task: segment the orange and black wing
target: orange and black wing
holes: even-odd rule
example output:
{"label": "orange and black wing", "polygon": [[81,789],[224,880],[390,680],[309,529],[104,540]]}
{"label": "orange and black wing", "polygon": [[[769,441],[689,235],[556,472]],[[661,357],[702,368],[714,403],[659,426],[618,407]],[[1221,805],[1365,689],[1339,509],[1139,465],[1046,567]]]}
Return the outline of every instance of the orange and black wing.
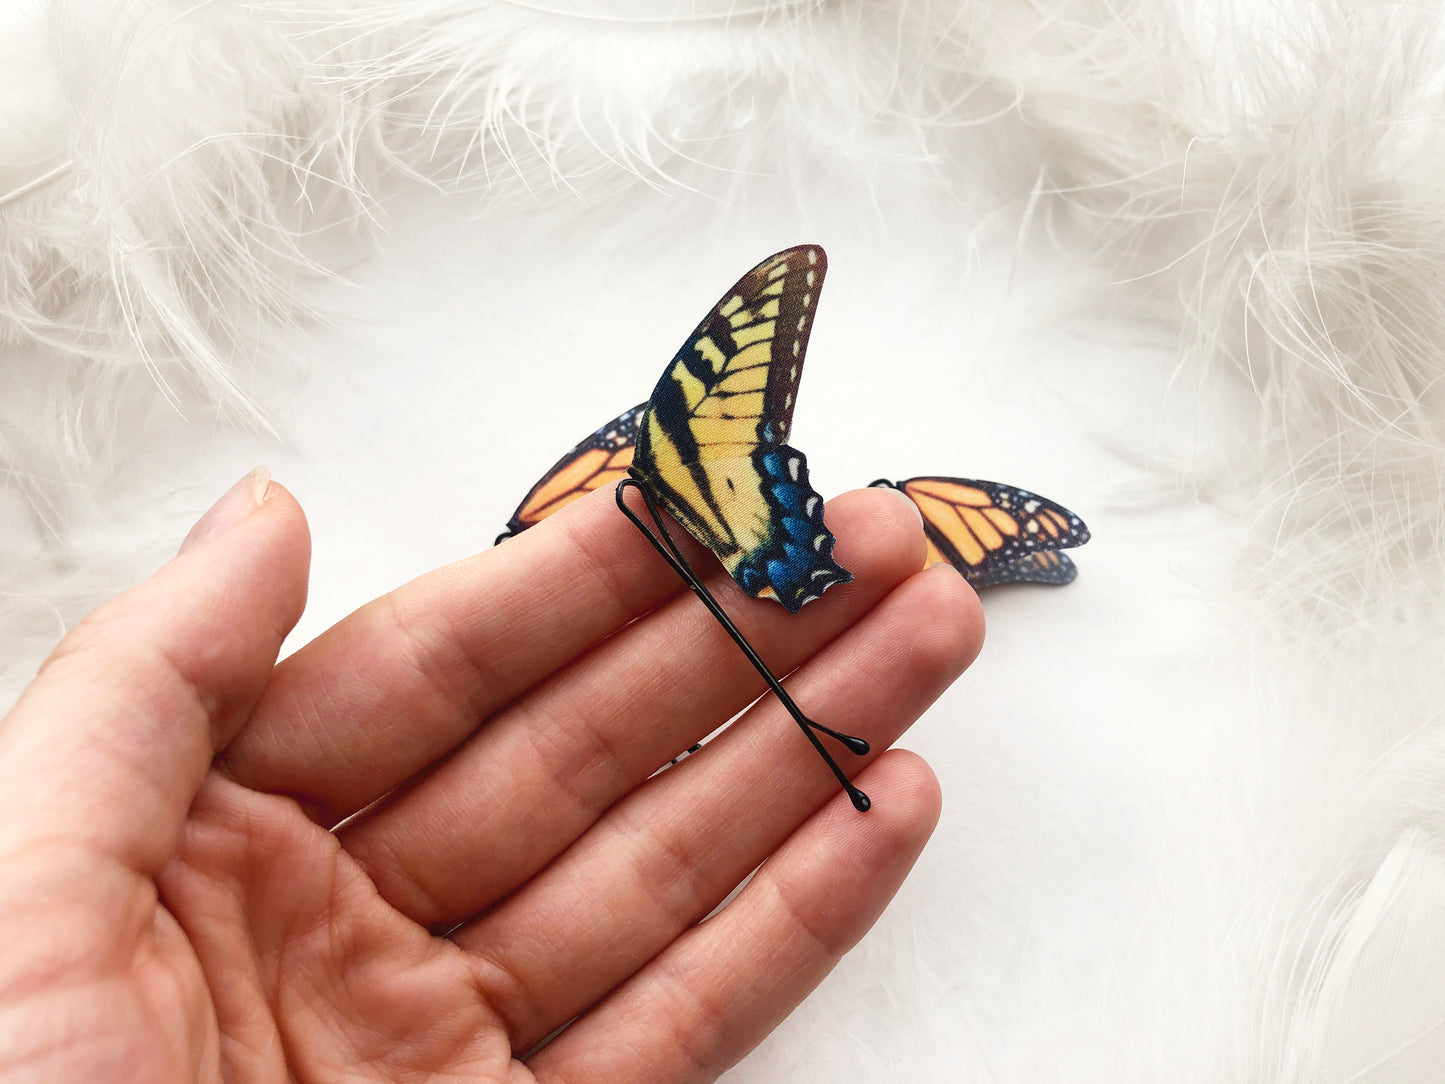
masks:
{"label": "orange and black wing", "polygon": [[647,404],[633,407],[598,429],[559,460],[530,490],[506,525],[505,532],[497,537],[497,543],[522,532],[589,492],[624,479],[632,462],[639,424]]}
{"label": "orange and black wing", "polygon": [[922,514],[928,546],[928,563],[950,562],[976,587],[1012,582],[1069,583],[1078,573],[1072,561],[1054,551],[1080,546],[1089,540],[1089,530],[1078,516],[1061,505],[1023,489],[984,480],[934,476],[913,478],[895,484],[883,480],[873,483],[896,486],[912,499]]}

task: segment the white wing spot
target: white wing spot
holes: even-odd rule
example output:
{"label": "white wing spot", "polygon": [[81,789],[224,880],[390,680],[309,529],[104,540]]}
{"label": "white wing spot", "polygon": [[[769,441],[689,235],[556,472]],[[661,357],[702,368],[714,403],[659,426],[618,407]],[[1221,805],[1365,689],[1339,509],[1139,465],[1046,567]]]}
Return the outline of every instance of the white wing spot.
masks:
{"label": "white wing spot", "polygon": [[798,457],[791,457],[788,464],[791,481],[798,481],[800,461]]}
{"label": "white wing spot", "polygon": [[809,498],[805,506],[805,514],[808,518],[812,517],[816,509],[819,499],[817,494]]}
{"label": "white wing spot", "polygon": [[1040,506],[1039,502],[1035,500],[1029,500],[1024,506],[1024,511],[1031,515],[1037,512]]}

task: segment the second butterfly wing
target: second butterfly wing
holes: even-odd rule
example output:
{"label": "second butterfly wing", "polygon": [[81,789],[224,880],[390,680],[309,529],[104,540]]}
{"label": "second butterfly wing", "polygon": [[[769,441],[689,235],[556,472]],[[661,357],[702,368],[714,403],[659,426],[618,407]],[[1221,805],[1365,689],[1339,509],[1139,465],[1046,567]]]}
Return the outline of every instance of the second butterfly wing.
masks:
{"label": "second butterfly wing", "polygon": [[1071,560],[1056,551],[1085,544],[1091,535],[1081,519],[1063,506],[1026,490],[985,480],[934,476],[912,478],[898,483],[875,481],[901,489],[918,506],[923,517],[928,546],[928,563],[952,563],[976,588],[1010,582],[1069,583],[1078,573]]}
{"label": "second butterfly wing", "polygon": [[624,479],[632,461],[638,427],[647,405],[643,403],[631,408],[596,430],[555,463],[526,495],[497,539],[497,543],[519,534],[589,492]]}
{"label": "second butterfly wing", "polygon": [[969,569],[964,569],[964,576],[976,590],[1011,583],[1037,583],[1051,585],[1063,585],[1073,582],[1079,573],[1077,567],[1067,555],[1054,549],[1037,552],[978,571]]}
{"label": "second butterfly wing", "polygon": [[695,329],[659,380],[638,427],[637,443],[630,472],[686,530],[710,550],[750,596],[774,598],[794,614],[832,585],[851,581],[851,575],[830,557],[835,540],[824,524],[822,498],[810,485],[804,455],[786,444],[816,302],[826,269],[824,253],[815,246],[801,246],[771,256],[742,277]]}

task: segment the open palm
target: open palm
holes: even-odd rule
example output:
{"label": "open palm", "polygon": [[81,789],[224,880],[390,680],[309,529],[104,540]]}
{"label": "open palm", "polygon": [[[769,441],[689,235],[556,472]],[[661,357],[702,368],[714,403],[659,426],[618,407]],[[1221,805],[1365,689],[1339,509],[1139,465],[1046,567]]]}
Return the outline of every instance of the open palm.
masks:
{"label": "open palm", "polygon": [[[875,805],[858,815],[775,700],[763,698],[698,755],[657,776],[658,767],[742,710],[763,690],[760,678],[614,507],[610,493],[595,494],[512,542],[429,575],[369,604],[279,665],[275,656],[304,603],[310,543],[301,509],[282,487],[249,477],[199,524],[179,556],[148,581],[100,609],[68,635],[0,728],[0,1080],[229,1079],[687,1080],[713,1078],[754,1046],[872,924],[918,855],[938,815],[938,787],[923,762],[900,751],[879,754],[857,778]],[[922,572],[923,534],[907,498],[874,489],[845,495],[828,506],[839,559],[857,578],[792,618],[776,605],[746,600],[719,571],[709,584],[763,654],[811,716],[886,748],[975,656],[983,631],[975,596],[951,568]],[[723,911],[701,922],[760,863],[759,872]]]}

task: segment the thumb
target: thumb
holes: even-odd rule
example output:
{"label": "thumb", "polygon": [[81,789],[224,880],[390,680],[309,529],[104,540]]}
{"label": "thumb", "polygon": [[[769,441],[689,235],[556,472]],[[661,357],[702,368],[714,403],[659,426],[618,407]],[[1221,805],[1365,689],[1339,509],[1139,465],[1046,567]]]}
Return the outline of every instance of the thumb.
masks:
{"label": "thumb", "polygon": [[0,854],[27,841],[7,834],[80,847],[150,876],[173,854],[184,817],[214,755],[242,726],[270,675],[282,642],[304,608],[310,551],[309,531],[296,499],[258,468],[236,485],[192,530],[178,556],[144,582],[96,610],[65,637],[0,726],[0,793],[6,794],[6,826],[0,829]]}

